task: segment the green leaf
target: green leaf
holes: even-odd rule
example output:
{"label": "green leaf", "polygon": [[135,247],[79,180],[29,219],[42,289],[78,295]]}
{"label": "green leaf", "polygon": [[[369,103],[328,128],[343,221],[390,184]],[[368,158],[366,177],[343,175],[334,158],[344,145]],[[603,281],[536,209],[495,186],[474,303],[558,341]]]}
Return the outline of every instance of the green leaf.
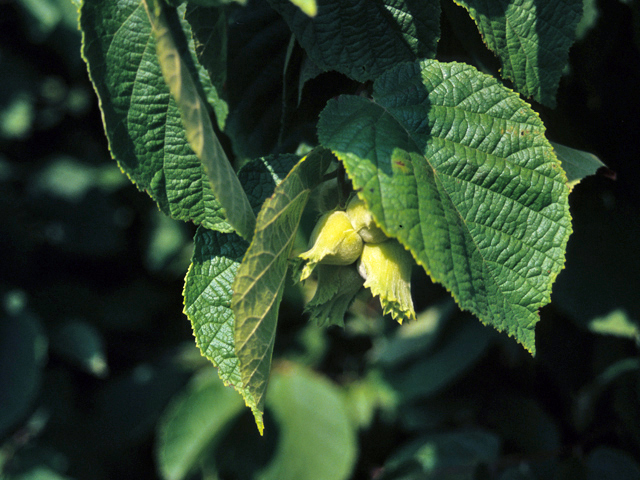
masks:
{"label": "green leaf", "polygon": [[267,404],[278,423],[280,434],[278,446],[274,458],[267,468],[258,476],[258,480],[340,480],[349,478],[356,459],[356,439],[355,430],[350,421],[345,403],[339,389],[325,378],[303,367],[293,364],[287,363],[274,370],[272,377]]}
{"label": "green leaf", "polygon": [[571,189],[580,182],[585,177],[595,174],[600,167],[605,167],[605,164],[596,156],[587,152],[575,149],[559,144],[551,142],[554,152],[561,163],[566,174]]}
{"label": "green leaf", "polygon": [[374,101],[348,95],[332,100],[321,114],[318,129],[321,144],[330,149],[343,161],[348,175],[385,233],[400,240],[433,279],[446,287],[462,308],[471,311],[483,321],[514,337],[531,353],[535,353],[534,334],[538,308],[550,302],[551,285],[563,266],[566,245],[571,229],[567,198],[569,192],[566,177],[544,134],[544,127],[538,116],[512,92],[468,65],[428,61],[401,65],[382,75],[374,84]]}
{"label": "green leaf", "polygon": [[253,411],[259,430],[263,430],[262,414],[264,410],[264,398],[269,376],[277,322],[278,309],[282,296],[289,258],[302,213],[312,189],[322,180],[322,176],[333,156],[325,150],[314,150],[300,162],[276,188],[275,192],[264,204],[258,216],[255,234],[234,281],[232,307],[236,317],[235,334],[236,353],[240,361],[241,378],[246,390],[243,394],[246,403]]}
{"label": "green leaf", "polygon": [[502,0],[496,1],[474,0],[455,0],[455,2],[465,8],[476,23],[486,45],[495,53],[502,63],[502,76],[513,81],[516,90],[526,97],[532,97],[537,101],[551,107],[555,107],[557,90],[561,75],[568,62],[568,52],[575,39],[576,27],[582,16],[583,0],[567,0],[560,2],[552,0]]}
{"label": "green leaf", "polygon": [[[80,27],[83,33],[82,55],[88,66],[89,74],[98,95],[110,149],[119,166],[140,189],[146,191],[164,213],[176,219],[189,220],[212,229],[230,232],[232,228],[224,218],[221,207],[214,195],[201,163],[188,145],[179,110],[162,78],[162,73],[157,59],[155,43],[143,4],[137,0],[87,0],[82,3],[80,14]],[[191,41],[188,47],[194,65],[199,65],[195,59],[195,48]],[[203,90],[211,91],[211,86]],[[198,75],[201,80],[207,77]]]}
{"label": "green leaf", "polygon": [[6,477],[2,477],[3,480],[71,480],[71,477],[66,476],[53,470],[47,466],[43,466],[37,465],[27,471],[16,475],[10,475]]}
{"label": "green leaf", "polygon": [[[235,319],[231,306],[232,291],[231,287],[248,244],[235,234],[225,234],[200,227],[196,232],[194,239],[194,251],[191,264],[186,276],[184,291],[184,311],[191,322],[197,344],[203,355],[217,367],[220,378],[227,384],[233,385],[240,393],[243,389],[237,356],[235,352],[234,331]],[[239,173],[239,177],[247,191],[251,192],[250,201],[257,210],[267,197],[271,195],[276,185],[293,167],[300,158],[294,155],[282,155],[257,160],[246,165]]]}
{"label": "green leaf", "polygon": [[217,367],[221,379],[227,384],[232,384],[238,391],[242,391],[243,386],[234,345],[234,316],[231,309],[232,285],[248,244],[235,234],[224,234],[199,227],[194,238],[194,251],[191,264],[186,276],[184,291],[184,311],[191,322],[196,342],[202,353],[206,357]]}
{"label": "green leaf", "polygon": [[397,393],[383,378],[378,370],[371,370],[366,377],[355,381],[346,385],[345,399],[352,423],[359,428],[368,429],[371,425],[377,412],[381,410],[383,418],[388,418],[393,415],[398,402]]}
{"label": "green leaf", "polygon": [[159,470],[165,480],[181,480],[197,466],[203,455],[215,448],[229,424],[240,412],[243,408],[242,400],[232,389],[226,388],[214,372],[208,369],[195,376],[181,394],[174,399],[161,418],[158,425],[156,456]]}
{"label": "green leaf", "polygon": [[213,129],[207,106],[200,96],[194,81],[172,35],[171,27],[163,10],[159,0],[151,0],[147,10],[156,42],[158,57],[164,78],[179,109],[188,142],[191,147],[203,164],[213,191],[224,210],[228,221],[234,228],[237,233],[247,240],[251,239],[255,225],[255,218],[247,197]]}
{"label": "green leaf", "polygon": [[317,288],[314,296],[305,307],[306,311],[310,312],[310,321],[315,322],[318,326],[333,325],[344,326],[344,317],[348,308],[353,302],[357,293],[361,290],[364,282],[354,265],[341,266],[337,265],[318,265],[316,269],[318,276]]}
{"label": "green leaf", "polygon": [[374,79],[387,69],[401,62],[435,57],[437,43],[440,33],[440,2],[432,0],[375,0],[364,2],[356,0],[318,0],[318,11],[314,17],[309,17],[287,0],[269,0],[272,6],[284,17],[300,43],[315,63],[324,70],[336,70],[362,82]]}

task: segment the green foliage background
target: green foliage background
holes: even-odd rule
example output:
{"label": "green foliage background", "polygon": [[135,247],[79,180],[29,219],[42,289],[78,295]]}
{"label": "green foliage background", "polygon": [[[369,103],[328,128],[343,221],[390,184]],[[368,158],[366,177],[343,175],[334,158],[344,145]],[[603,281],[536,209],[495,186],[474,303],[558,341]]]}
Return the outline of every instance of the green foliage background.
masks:
{"label": "green foliage background", "polygon": [[[0,3],[0,299],[0,478],[75,479],[148,478],[350,478],[359,479],[442,478],[638,478],[640,451],[640,321],[639,174],[636,112],[640,111],[640,12],[637,2],[588,2],[580,39],[570,52],[570,68],[561,82],[556,110],[535,104],[553,141],[596,153],[616,174],[585,179],[569,196],[574,232],[568,245],[566,269],[558,277],[550,305],[542,309],[536,332],[537,354],[535,360],[510,340],[456,310],[447,293],[416,270],[414,285],[419,322],[399,328],[372,313],[373,303],[357,302],[345,329],[310,326],[303,311],[305,292],[291,286],[285,288],[274,358],[274,374],[266,402],[266,434],[261,439],[239,395],[223,386],[194,344],[191,326],[182,312],[182,280],[191,258],[195,227],[166,218],[147,197],[138,193],[110,158],[94,94],[81,59],[75,7],[66,0],[20,1]],[[495,59],[479,48],[476,27],[461,7],[445,6],[438,57],[498,66]],[[276,91],[272,110],[256,99],[234,97],[231,91],[230,102],[246,102],[261,114],[226,119],[236,136],[248,138],[236,156],[254,156],[272,150],[277,131],[258,139],[242,127],[259,118],[265,125],[282,103]],[[284,61],[287,39],[266,37],[251,60]],[[230,84],[258,82],[275,69],[263,64],[255,67],[256,77],[227,79]],[[231,251],[226,265],[202,265],[198,268],[233,268],[241,252]],[[302,138],[306,133],[304,118],[288,119]],[[249,48],[240,37],[230,50]],[[276,53],[259,52],[269,44]],[[324,77],[326,84],[344,80]]]}

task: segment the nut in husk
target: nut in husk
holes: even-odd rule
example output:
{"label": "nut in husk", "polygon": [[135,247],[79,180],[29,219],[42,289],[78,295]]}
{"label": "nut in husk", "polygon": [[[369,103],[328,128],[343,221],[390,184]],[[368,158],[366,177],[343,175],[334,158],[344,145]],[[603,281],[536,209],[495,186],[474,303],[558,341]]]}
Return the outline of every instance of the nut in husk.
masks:
{"label": "nut in husk", "polygon": [[411,296],[410,282],[413,259],[400,243],[394,240],[375,244],[365,243],[358,265],[358,271],[365,280],[364,286],[370,289],[373,295],[379,297],[384,313],[390,313],[400,324],[405,319],[416,319],[415,312]]}
{"label": "nut in husk", "polygon": [[323,215],[317,224],[312,234],[310,243],[313,247],[298,256],[307,262],[301,273],[300,280],[306,280],[317,264],[338,265],[348,265],[355,262],[361,255],[363,247],[363,241],[353,228],[346,213],[342,211],[335,211]]}

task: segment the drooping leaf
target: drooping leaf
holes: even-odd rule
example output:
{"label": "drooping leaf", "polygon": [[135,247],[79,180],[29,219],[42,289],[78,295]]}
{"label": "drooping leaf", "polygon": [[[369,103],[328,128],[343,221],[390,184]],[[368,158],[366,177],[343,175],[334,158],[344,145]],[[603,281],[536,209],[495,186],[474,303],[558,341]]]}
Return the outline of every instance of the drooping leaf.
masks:
{"label": "drooping leaf", "polygon": [[263,480],[340,480],[349,478],[356,459],[356,440],[355,429],[349,418],[347,408],[340,391],[328,380],[315,373],[295,364],[281,364],[273,373],[267,404],[279,425],[280,439],[273,460],[257,478]]}
{"label": "drooping leaf", "polygon": [[318,0],[318,10],[315,16],[309,17],[288,0],[269,0],[272,6],[284,17],[300,43],[315,63],[324,70],[336,70],[360,81],[373,80],[385,70],[398,63],[424,58],[434,58],[436,51],[436,46],[440,33],[440,2],[431,0],[375,0],[364,2],[356,0]]}
{"label": "drooping leaf", "polygon": [[495,1],[473,0],[454,0],[466,9],[477,25],[487,47],[495,53],[503,64],[502,76],[513,81],[516,90],[526,97],[532,97],[537,101],[553,108],[556,103],[556,93],[561,75],[568,62],[568,52],[575,39],[576,27],[582,16],[583,0],[567,0],[560,2],[552,0],[503,0]]}
{"label": "drooping leaf", "polygon": [[174,40],[170,25],[159,0],[149,0],[145,2],[156,43],[158,58],[164,79],[167,84],[179,110],[189,144],[202,163],[207,174],[213,192],[224,210],[227,220],[234,228],[237,233],[247,240],[251,239],[255,225],[255,218],[247,197],[213,129],[207,106],[202,99],[192,76]]}
{"label": "drooping leaf", "polygon": [[[195,246],[191,264],[185,279],[184,295],[185,313],[191,322],[197,344],[203,355],[217,367],[220,378],[241,392],[243,387],[235,349],[234,334],[235,317],[231,308],[232,284],[248,244],[235,234],[224,234],[199,227],[194,238]],[[246,190],[250,192],[249,199],[254,208],[259,209],[266,198],[272,194],[276,185],[293,167],[299,158],[294,155],[282,155],[257,160],[246,165],[239,173],[239,177]]]}
{"label": "drooping leaf", "polygon": [[241,378],[246,390],[243,394],[246,403],[253,411],[259,430],[263,429],[262,414],[264,410],[264,398],[269,376],[277,322],[278,309],[282,296],[289,258],[302,213],[312,189],[322,180],[322,176],[333,156],[325,150],[314,150],[300,162],[276,188],[275,192],[264,204],[258,216],[255,235],[238,271],[233,287],[232,307],[236,317],[235,334],[236,353],[240,361]]}
{"label": "drooping leaf", "polygon": [[321,115],[318,128],[321,144],[330,149],[343,161],[348,175],[385,233],[404,244],[435,281],[442,283],[452,294],[461,307],[472,312],[483,321],[514,337],[531,352],[535,353],[534,330],[538,319],[537,310],[550,301],[551,285],[563,266],[565,248],[571,229],[567,198],[569,192],[566,177],[544,134],[544,127],[538,116],[517,96],[471,66],[427,61],[401,65],[382,75],[374,84],[374,99],[344,96],[330,102]]}
{"label": "drooping leaf", "polygon": [[[203,167],[189,146],[178,108],[163,80],[149,21],[142,2],[135,0],[86,0],[80,11],[80,27],[83,33],[82,55],[88,66],[89,74],[99,98],[105,128],[111,152],[121,168],[138,187],[147,192],[163,212],[177,219],[190,220],[211,229],[230,232],[233,228],[225,221],[221,208],[212,191]],[[191,63],[197,67],[193,43],[189,42],[188,49],[192,59]],[[214,89],[211,85],[202,87],[206,92]],[[196,76],[202,81],[206,74]]]}
{"label": "drooping leaf", "polygon": [[[234,324],[234,316],[230,307],[232,291],[231,286],[240,263],[246,251],[248,244],[234,234],[225,235],[199,228],[194,239],[195,247],[191,265],[186,277],[184,293],[185,303],[185,312],[192,323],[197,343],[203,354],[219,369],[219,373],[224,382],[242,388],[233,338]],[[257,209],[272,192],[276,185],[291,169],[298,158],[292,154],[266,159],[259,159],[245,166],[239,173],[239,177],[247,190],[251,192],[250,201]]]}
{"label": "drooping leaf", "polygon": [[599,168],[606,166],[597,156],[590,153],[572,148],[559,144],[551,142],[554,151],[561,163],[563,168],[566,173],[569,184],[571,188],[575,187],[583,178],[595,174]]}
{"label": "drooping leaf", "polygon": [[182,480],[190,472],[196,468],[203,455],[215,448],[229,423],[239,414],[243,407],[242,399],[231,389],[226,388],[214,372],[208,369],[195,376],[189,384],[169,406],[158,423],[158,437],[156,454],[159,471],[165,480]]}

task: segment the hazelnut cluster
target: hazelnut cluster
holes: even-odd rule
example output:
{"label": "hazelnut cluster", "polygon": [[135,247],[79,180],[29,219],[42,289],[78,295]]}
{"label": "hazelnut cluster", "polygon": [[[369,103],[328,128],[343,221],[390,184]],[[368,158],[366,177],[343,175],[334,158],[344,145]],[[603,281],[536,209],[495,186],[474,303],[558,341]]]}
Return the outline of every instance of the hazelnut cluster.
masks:
{"label": "hazelnut cluster", "polygon": [[410,280],[413,261],[411,256],[399,242],[386,236],[376,224],[371,213],[361,199],[354,195],[347,204],[346,211],[336,210],[326,213],[320,218],[313,231],[310,241],[311,248],[298,256],[305,262],[300,277],[301,281],[308,278],[317,265],[347,266],[357,262],[357,269],[361,277],[365,280],[364,286],[370,289],[373,295],[379,298],[385,314],[389,313],[401,323],[405,318],[415,319],[415,313],[410,290]]}

